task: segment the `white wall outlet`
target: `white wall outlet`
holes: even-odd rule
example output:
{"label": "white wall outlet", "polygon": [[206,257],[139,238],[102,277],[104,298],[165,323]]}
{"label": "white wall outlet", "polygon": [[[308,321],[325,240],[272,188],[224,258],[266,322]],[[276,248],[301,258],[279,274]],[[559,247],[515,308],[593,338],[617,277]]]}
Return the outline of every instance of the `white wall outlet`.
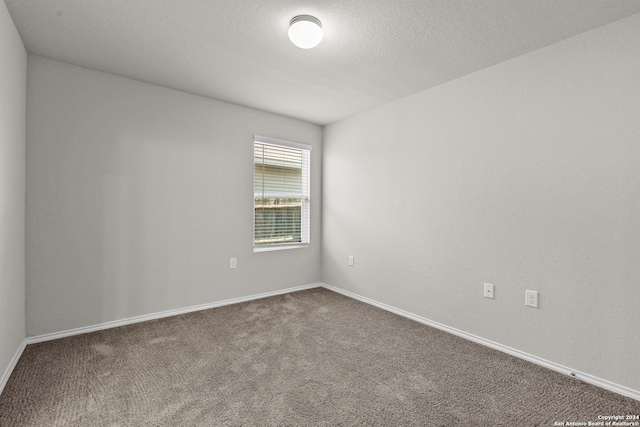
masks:
{"label": "white wall outlet", "polygon": [[484,284],[484,297],[494,299],[494,286],[493,284],[485,283]]}
{"label": "white wall outlet", "polygon": [[234,269],[237,268],[237,258],[230,258],[230,262],[229,265],[230,269]]}
{"label": "white wall outlet", "polygon": [[528,306],[536,308],[538,307],[538,291],[526,290],[525,293],[525,305]]}
{"label": "white wall outlet", "polygon": [[354,266],[354,256],[350,255],[348,259],[349,266]]}

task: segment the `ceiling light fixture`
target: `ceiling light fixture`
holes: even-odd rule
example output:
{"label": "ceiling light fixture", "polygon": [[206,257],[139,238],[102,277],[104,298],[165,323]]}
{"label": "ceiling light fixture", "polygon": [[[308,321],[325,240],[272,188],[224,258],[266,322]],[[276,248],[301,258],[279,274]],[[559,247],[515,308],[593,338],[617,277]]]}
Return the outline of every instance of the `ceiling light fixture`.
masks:
{"label": "ceiling light fixture", "polygon": [[318,45],[322,39],[323,35],[321,21],[314,17],[309,15],[300,15],[291,19],[288,35],[292,43],[298,47],[304,49],[309,49]]}

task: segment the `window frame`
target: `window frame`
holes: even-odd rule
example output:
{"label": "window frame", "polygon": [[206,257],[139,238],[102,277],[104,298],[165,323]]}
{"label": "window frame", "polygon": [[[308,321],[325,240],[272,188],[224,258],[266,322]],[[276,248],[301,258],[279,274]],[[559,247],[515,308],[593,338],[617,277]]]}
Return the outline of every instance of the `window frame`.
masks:
{"label": "window frame", "polygon": [[[308,144],[274,138],[258,135],[254,135],[253,146],[253,169],[254,173],[253,182],[253,225],[252,223],[253,252],[262,252],[291,249],[304,248],[309,247],[311,243],[311,156],[312,146]],[[303,200],[301,206],[301,215],[300,222],[301,242],[289,243],[283,243],[256,245],[256,206],[255,201],[256,197],[255,188],[255,156],[256,144],[269,145],[299,150],[301,150],[303,159],[301,175],[301,184],[303,191]]]}

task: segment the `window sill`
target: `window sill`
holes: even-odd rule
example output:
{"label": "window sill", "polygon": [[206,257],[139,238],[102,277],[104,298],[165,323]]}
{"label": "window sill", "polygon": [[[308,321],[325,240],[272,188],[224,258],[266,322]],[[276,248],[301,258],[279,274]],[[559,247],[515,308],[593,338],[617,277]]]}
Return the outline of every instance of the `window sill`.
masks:
{"label": "window sill", "polygon": [[294,249],[305,248],[309,247],[309,243],[304,243],[302,244],[277,245],[269,246],[263,246],[255,247],[253,248],[253,252],[266,252],[283,250]]}

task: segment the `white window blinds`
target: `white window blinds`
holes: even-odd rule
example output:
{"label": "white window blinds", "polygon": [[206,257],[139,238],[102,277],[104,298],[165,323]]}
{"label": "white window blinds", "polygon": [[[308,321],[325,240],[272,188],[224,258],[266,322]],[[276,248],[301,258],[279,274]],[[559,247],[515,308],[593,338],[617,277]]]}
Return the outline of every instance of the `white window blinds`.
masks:
{"label": "white window blinds", "polygon": [[259,136],[255,136],[254,145],[254,250],[308,245],[310,240],[310,156],[311,146]]}

